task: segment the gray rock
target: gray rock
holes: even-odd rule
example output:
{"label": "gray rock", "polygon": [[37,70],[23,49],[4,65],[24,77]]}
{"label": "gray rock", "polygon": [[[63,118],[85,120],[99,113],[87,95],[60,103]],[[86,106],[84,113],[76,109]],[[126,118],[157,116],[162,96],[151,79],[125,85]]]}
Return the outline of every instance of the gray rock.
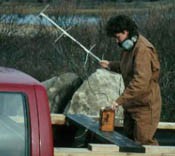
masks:
{"label": "gray rock", "polygon": [[[124,89],[124,85],[123,80],[121,75],[104,69],[96,69],[98,70],[94,73],[85,81],[83,83],[80,87],[74,94],[70,103],[70,105],[67,109],[66,113],[79,114],[91,115],[98,116],[99,114],[100,107],[111,106],[112,102],[112,101],[116,100],[123,91]],[[123,118],[123,111],[122,107],[119,107],[119,109],[116,113],[116,117]]]}
{"label": "gray rock", "polygon": [[42,82],[43,84],[46,88],[49,100],[50,108],[51,113],[63,113],[66,106],[72,97],[72,96],[77,88],[81,85],[82,81],[81,80],[76,74],[72,73],[66,73],[61,75],[59,76],[60,77],[56,76],[50,79],[43,82]]}

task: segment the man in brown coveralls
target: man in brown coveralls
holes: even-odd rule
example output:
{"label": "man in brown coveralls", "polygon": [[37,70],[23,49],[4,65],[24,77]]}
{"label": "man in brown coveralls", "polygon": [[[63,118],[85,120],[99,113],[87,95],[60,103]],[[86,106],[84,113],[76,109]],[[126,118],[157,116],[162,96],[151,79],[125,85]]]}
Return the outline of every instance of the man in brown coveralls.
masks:
{"label": "man in brown coveralls", "polygon": [[134,21],[127,16],[123,15],[121,15],[114,17],[110,18],[108,22],[106,27],[107,35],[115,38],[118,45],[122,47],[121,57],[119,62],[113,61],[101,60],[100,64],[103,68],[107,68],[111,70],[122,74],[124,81],[125,85],[125,89],[122,95],[112,103],[112,108],[116,108],[120,105],[122,105],[124,109],[124,130],[127,136],[132,139],[142,144],[153,145],[159,145],[155,138],[154,140],[154,135],[156,131],[160,117],[161,109],[161,98],[160,89],[158,81],[159,81],[160,65],[158,57],[156,50],[152,44],[144,37],[138,32],[137,27]]}

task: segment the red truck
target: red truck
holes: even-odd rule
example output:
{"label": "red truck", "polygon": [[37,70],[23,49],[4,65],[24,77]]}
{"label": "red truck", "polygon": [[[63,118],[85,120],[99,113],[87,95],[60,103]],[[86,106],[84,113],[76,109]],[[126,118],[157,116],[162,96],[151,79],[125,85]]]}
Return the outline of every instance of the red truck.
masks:
{"label": "red truck", "polygon": [[43,86],[40,82],[28,75],[15,69],[0,67],[0,123],[1,127],[0,128],[0,155],[3,156],[53,156],[53,139],[49,108],[48,99],[45,88]]}
{"label": "red truck", "polygon": [[[44,86],[40,82],[28,75],[15,69],[0,67],[0,156],[67,156],[83,156],[87,155],[100,156],[116,156],[114,155],[123,156],[127,156],[129,153],[120,151],[120,146],[105,144],[93,144],[89,144],[88,147],[80,148],[66,148],[61,145],[60,147],[54,148],[53,141],[54,143],[53,134],[53,128],[52,124],[59,124],[63,127],[65,122],[64,117],[60,120],[51,121],[48,98],[46,90]],[[145,147],[147,153],[140,153],[140,156],[155,156],[160,155],[169,156],[168,153],[175,154],[174,141],[174,137],[175,125],[170,123],[164,123],[159,125],[160,131],[164,136],[166,131],[168,135],[166,138],[168,142],[172,141],[173,146]],[[86,125],[80,124],[84,118],[77,118],[77,123],[84,126],[88,129],[91,125],[96,126],[96,124],[89,119],[85,118],[84,119],[88,121]],[[67,131],[61,131],[63,132],[57,131],[59,135],[63,142],[66,140],[70,141],[70,139],[66,133],[65,136],[61,135]],[[103,132],[98,131],[98,126],[95,131],[99,133],[98,136],[103,135]],[[131,153],[129,155],[133,156],[137,153]],[[105,133],[105,136],[111,136],[111,135]],[[73,116],[68,116],[70,120]],[[104,136],[100,137],[108,140]],[[122,145],[123,147],[123,140],[121,140]],[[128,143],[126,140],[126,146]]]}

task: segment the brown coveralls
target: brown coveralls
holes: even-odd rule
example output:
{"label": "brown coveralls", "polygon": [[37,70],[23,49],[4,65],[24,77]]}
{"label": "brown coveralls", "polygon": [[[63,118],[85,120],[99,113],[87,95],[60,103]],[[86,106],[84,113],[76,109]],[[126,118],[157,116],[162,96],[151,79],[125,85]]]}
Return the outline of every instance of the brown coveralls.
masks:
{"label": "brown coveralls", "polygon": [[157,128],[160,117],[161,109],[161,99],[160,88],[158,82],[160,70],[160,65],[156,51],[153,45],[145,38],[141,35],[139,35],[138,39],[135,45],[133,50],[128,52],[124,50],[121,54],[121,58],[120,62],[110,62],[110,69],[117,72],[121,73],[123,77],[125,85],[125,89],[123,93],[116,101],[118,104],[123,106],[124,110],[124,130],[127,136],[132,139],[142,144],[149,144],[156,145],[159,143],[153,138]]}

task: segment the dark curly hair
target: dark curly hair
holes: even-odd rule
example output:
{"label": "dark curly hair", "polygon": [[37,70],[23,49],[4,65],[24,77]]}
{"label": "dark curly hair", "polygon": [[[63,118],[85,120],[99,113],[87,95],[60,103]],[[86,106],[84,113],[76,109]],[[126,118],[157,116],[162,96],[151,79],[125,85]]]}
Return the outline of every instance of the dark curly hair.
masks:
{"label": "dark curly hair", "polygon": [[108,21],[106,27],[106,32],[109,37],[115,37],[115,34],[118,33],[124,32],[124,30],[127,30],[129,33],[129,37],[131,37],[137,35],[138,35],[138,28],[135,22],[127,16],[125,15],[117,15],[119,16],[111,17]]}

